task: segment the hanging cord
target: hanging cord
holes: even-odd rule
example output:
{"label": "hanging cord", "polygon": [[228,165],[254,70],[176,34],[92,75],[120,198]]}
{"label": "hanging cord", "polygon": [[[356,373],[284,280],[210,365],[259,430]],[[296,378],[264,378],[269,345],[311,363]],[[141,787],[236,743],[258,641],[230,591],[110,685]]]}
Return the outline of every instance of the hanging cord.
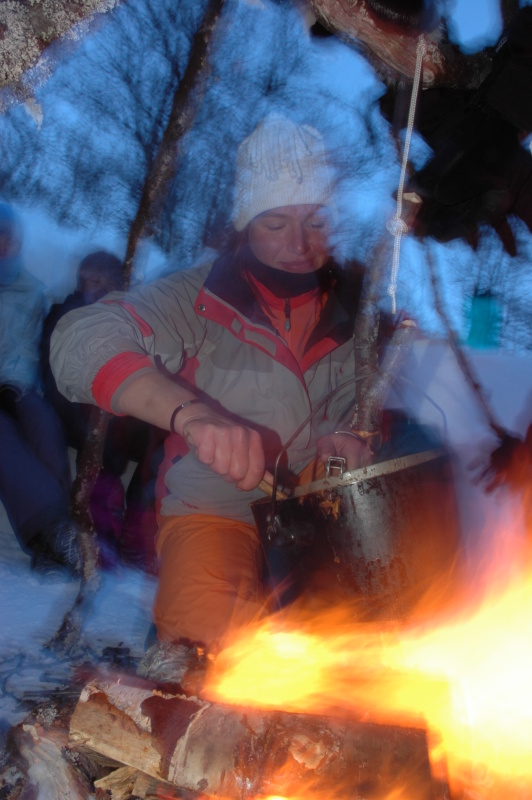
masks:
{"label": "hanging cord", "polygon": [[408,226],[402,218],[402,209],[404,184],[413,128],[422,70],[422,64],[423,58],[427,51],[425,37],[420,35],[417,46],[416,64],[412,88],[408,118],[397,197],[396,214],[387,224],[387,229],[394,237],[394,243],[390,283],[387,291],[391,298],[392,304],[392,314],[396,314],[397,307],[396,302],[397,278],[399,266],[401,239],[403,234],[408,232]]}

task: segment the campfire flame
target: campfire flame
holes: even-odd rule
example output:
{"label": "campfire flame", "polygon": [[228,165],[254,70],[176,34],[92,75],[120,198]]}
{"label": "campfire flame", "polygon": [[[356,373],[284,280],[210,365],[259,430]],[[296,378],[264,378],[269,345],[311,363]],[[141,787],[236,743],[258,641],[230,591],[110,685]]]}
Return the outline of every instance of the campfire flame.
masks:
{"label": "campfire flame", "polygon": [[[315,615],[294,605],[235,638],[217,658],[204,694],[212,699],[232,704],[303,713],[337,715],[359,721],[425,728],[428,732],[431,763],[434,775],[445,771],[452,791],[471,798],[497,800],[532,796],[532,576],[518,575],[510,569],[511,579],[493,580],[490,595],[443,619],[418,619],[404,626],[356,621],[356,607],[342,607]],[[398,790],[393,796],[416,800],[414,792]]]}

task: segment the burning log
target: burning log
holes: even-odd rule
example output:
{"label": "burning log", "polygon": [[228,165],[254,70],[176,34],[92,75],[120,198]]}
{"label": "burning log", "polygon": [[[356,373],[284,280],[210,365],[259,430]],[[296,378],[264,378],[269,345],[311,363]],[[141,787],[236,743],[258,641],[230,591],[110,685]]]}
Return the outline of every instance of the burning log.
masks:
{"label": "burning log", "polygon": [[426,736],[422,730],[356,722],[329,717],[234,707],[172,692],[171,687],[126,676],[116,680],[103,677],[91,681],[83,690],[70,723],[70,747],[87,757],[111,759],[134,768],[157,780],[162,780],[186,790],[216,796],[246,798],[258,795],[300,795],[303,790],[334,792],[337,797],[365,798],[380,797],[401,786],[416,786],[416,797],[433,800],[444,795],[431,777]]}

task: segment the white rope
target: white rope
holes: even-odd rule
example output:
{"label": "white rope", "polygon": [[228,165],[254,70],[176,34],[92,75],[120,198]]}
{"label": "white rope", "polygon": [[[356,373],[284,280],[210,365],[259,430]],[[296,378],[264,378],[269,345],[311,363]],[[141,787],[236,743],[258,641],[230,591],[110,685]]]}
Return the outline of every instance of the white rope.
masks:
{"label": "white rope", "polygon": [[426,40],[421,34],[418,40],[415,71],[411,94],[407,128],[404,145],[402,162],[397,197],[396,214],[387,224],[387,228],[394,237],[394,243],[391,274],[388,290],[392,303],[392,313],[396,314],[396,301],[397,279],[399,267],[401,239],[403,234],[408,232],[408,226],[402,218],[402,209],[404,185],[415,115],[416,106],[422,70],[422,61],[427,49]]}

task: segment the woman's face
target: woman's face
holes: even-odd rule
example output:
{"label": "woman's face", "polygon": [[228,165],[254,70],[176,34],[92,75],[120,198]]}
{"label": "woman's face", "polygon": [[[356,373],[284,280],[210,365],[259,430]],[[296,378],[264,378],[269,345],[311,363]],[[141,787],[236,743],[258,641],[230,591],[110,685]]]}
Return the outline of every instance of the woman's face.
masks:
{"label": "woman's face", "polygon": [[292,273],[307,273],[317,270],[325,264],[329,257],[330,213],[326,207],[306,204],[274,208],[259,215],[248,224],[248,242],[253,253],[259,261],[273,268]]}

